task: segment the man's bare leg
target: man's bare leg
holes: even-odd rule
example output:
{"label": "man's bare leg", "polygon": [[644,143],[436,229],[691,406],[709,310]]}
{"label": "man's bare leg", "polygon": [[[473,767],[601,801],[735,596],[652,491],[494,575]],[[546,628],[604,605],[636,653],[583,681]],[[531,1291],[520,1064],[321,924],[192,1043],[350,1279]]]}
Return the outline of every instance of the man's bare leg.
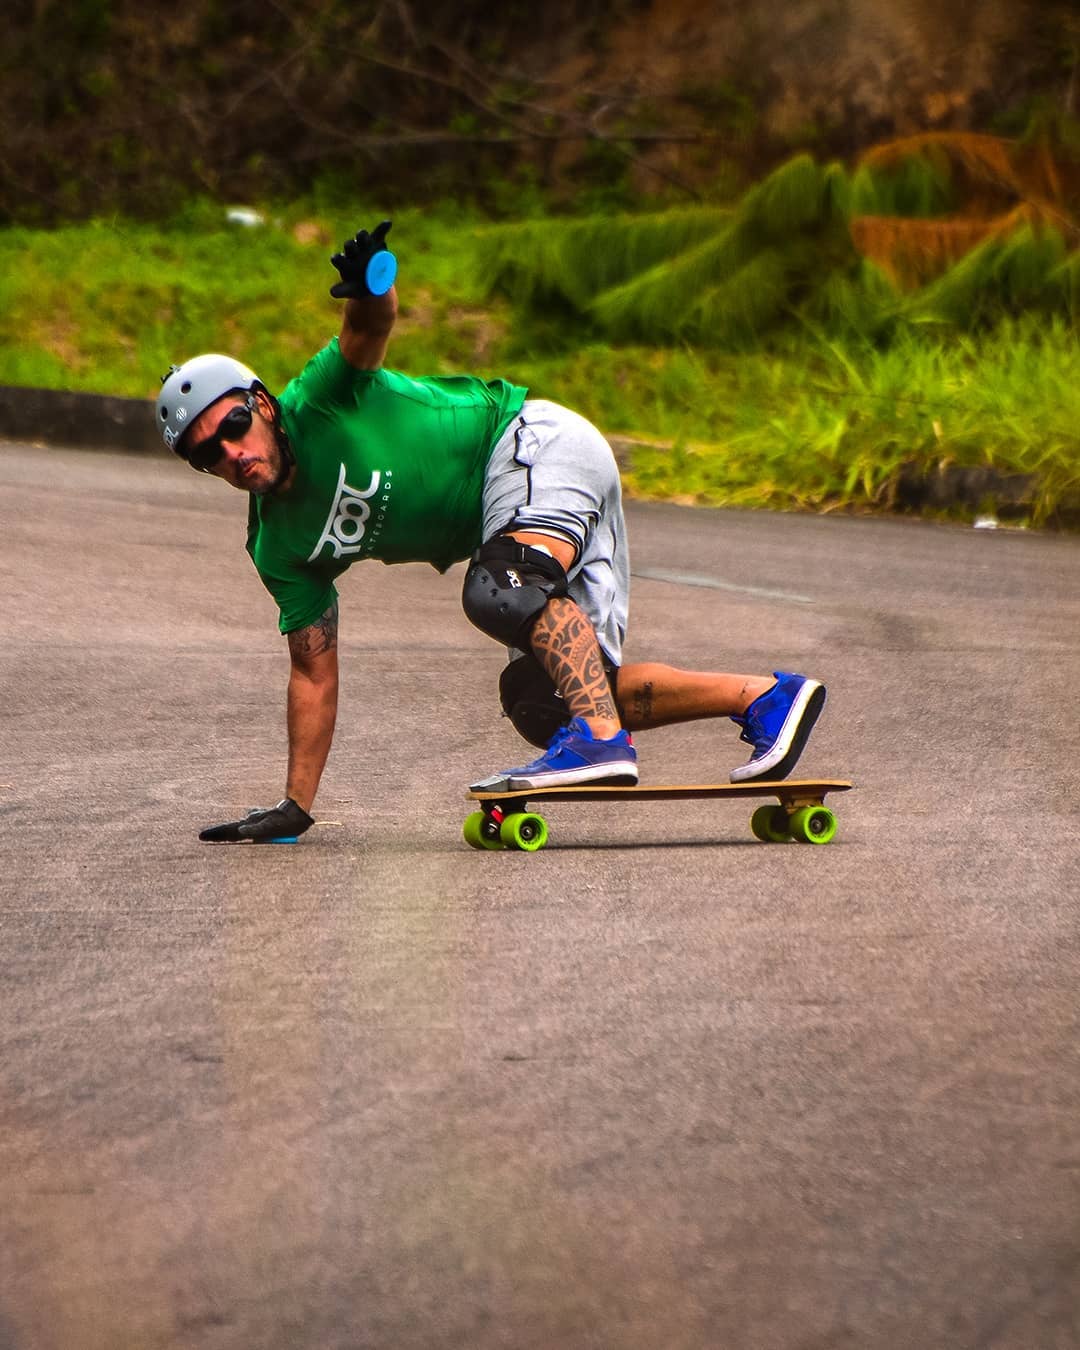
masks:
{"label": "man's bare leg", "polygon": [[773,676],[745,675],[686,671],[658,663],[638,663],[622,667],[618,672],[617,699],[623,726],[631,732],[687,721],[744,714],[751,703],[776,683]]}
{"label": "man's bare leg", "polygon": [[[622,726],[604,666],[603,657],[592,624],[577,604],[567,596],[550,599],[534,623],[530,636],[532,651],[562,696],[571,715],[583,719],[596,739],[606,740],[617,734]],[[517,532],[510,536],[522,544],[545,548],[567,571],[574,562],[575,548],[568,540],[530,532]]]}
{"label": "man's bare leg", "polygon": [[608,739],[618,733],[622,726],[593,627],[574,600],[564,597],[550,599],[534,624],[530,637],[532,651],[562,696],[571,715],[585,720],[595,739]]}
{"label": "man's bare leg", "polygon": [[[774,676],[747,675],[686,671],[659,663],[638,663],[620,668],[617,681],[617,702],[613,698],[593,626],[574,600],[565,597],[550,600],[535,622],[530,637],[533,653],[562,695],[572,716],[583,718],[597,739],[608,739],[622,729],[637,731],[688,721],[744,714],[751,703],[775,684]],[[568,571],[576,555],[573,545],[561,538],[529,532],[517,532],[512,535],[519,543],[543,547]]]}

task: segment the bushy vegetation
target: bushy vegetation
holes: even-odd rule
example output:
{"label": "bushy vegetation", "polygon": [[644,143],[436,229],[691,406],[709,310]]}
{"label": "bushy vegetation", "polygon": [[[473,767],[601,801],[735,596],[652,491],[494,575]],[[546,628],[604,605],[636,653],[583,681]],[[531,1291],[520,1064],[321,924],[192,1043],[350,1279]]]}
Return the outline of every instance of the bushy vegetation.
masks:
{"label": "bushy vegetation", "polygon": [[[728,208],[686,207],[648,215],[557,218],[547,215],[496,227],[459,206],[402,212],[390,239],[400,257],[402,315],[391,351],[392,364],[415,371],[505,374],[580,409],[611,434],[633,441],[625,477],[631,492],[715,503],[813,509],[894,509],[918,497],[910,488],[950,470],[986,470],[983,497],[962,509],[1005,510],[1032,523],[1080,524],[1080,371],[1076,327],[1080,257],[1066,189],[1042,168],[1027,169],[998,143],[924,138],[903,154],[881,152],[850,171],[799,156]],[[15,229],[0,233],[0,382],[151,396],[169,362],[200,350],[227,350],[255,366],[271,386],[280,387],[338,327],[327,255],[359,225],[378,219],[378,207],[355,206],[346,218],[335,205],[311,200],[275,213],[258,229],[227,226],[220,206],[196,203],[163,228],[113,220],[42,233]]]}
{"label": "bushy vegetation", "polygon": [[[696,410],[715,404],[707,448],[666,456],[638,452],[631,484],[642,490],[688,493],[707,500],[827,506],[851,502],[897,504],[906,485],[949,470],[984,466],[1000,477],[1027,475],[1020,510],[1036,521],[1074,517],[1080,488],[1080,445],[1074,428],[1080,262],[1076,172],[1069,157],[1057,164],[1044,135],[1014,142],[988,136],[934,134],[874,147],[852,171],[799,154],[729,208],[514,223],[489,230],[484,253],[490,294],[507,296],[532,319],[531,332],[589,332],[593,342],[662,346],[669,371],[679,350],[700,367]],[[718,402],[708,397],[717,371],[729,371]]]}
{"label": "bushy vegetation", "polygon": [[919,484],[942,473],[989,470],[990,474],[964,473],[966,480],[986,480],[973,498],[969,490],[953,510],[956,514],[990,513],[1037,523],[1080,524],[1080,369],[1074,332],[1059,319],[1045,326],[1028,320],[1004,323],[991,332],[946,343],[908,334],[888,347],[817,340],[737,358],[721,355],[700,363],[698,385],[705,403],[695,411],[709,419],[708,434],[698,443],[674,425],[674,451],[641,447],[634,455],[628,486],[644,496],[676,496],[716,504],[816,509],[894,509],[922,499]]}
{"label": "bushy vegetation", "polygon": [[598,216],[559,224],[544,219],[494,227],[485,254],[491,289],[542,315],[563,308],[610,340],[664,342],[744,350],[798,324],[822,325],[831,335],[889,341],[904,326],[938,324],[968,331],[1032,311],[1074,320],[1077,295],[1076,191],[1042,150],[988,136],[940,135],[913,138],[868,152],[854,172],[799,154],[749,191],[734,207]]}
{"label": "bushy vegetation", "polygon": [[378,194],[383,210],[455,196],[511,211],[531,183],[567,203],[636,204],[644,191],[684,201],[706,197],[722,184],[751,183],[798,148],[844,158],[920,116],[939,126],[1017,130],[1038,108],[1074,108],[1078,66],[1075,0],[981,0],[980,5],[875,4],[812,0],[760,0],[749,6],[617,0],[504,0],[497,6],[473,0],[308,0],[296,5],[243,0],[38,0],[6,5],[0,56],[0,224],[54,224],[114,210],[153,220],[189,193],[302,196],[331,181],[352,196]]}

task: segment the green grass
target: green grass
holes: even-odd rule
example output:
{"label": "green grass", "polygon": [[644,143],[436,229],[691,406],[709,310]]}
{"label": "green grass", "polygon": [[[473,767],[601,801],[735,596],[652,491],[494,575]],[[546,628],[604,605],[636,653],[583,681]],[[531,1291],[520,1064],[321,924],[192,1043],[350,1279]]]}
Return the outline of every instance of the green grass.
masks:
{"label": "green grass", "polygon": [[[399,257],[402,312],[389,363],[415,373],[463,371],[508,376],[582,411],[610,433],[662,445],[635,448],[625,476],[630,493],[780,509],[890,509],[903,471],[930,472],[951,465],[986,465],[1004,474],[1031,474],[1033,487],[1020,514],[1034,523],[1080,523],[1080,365],[1075,334],[1067,320],[1021,317],[966,336],[939,323],[899,326],[885,346],[801,324],[764,344],[736,352],[686,345],[609,344],[579,315],[557,304],[542,314],[515,307],[509,298],[487,298],[488,236],[480,219],[450,208],[399,215],[390,239]],[[358,224],[374,224],[379,211],[360,206],[348,221],[296,207],[267,213],[272,224],[255,230],[224,226],[221,208],[201,203],[165,227],[106,220],[47,232],[0,230],[0,383],[151,397],[169,363],[202,350],[225,350],[253,365],[272,388],[281,387],[337,329],[341,308],[327,293],[334,276],[327,257]],[[293,230],[302,220],[318,228],[316,242],[300,243]]]}
{"label": "green grass", "polygon": [[[45,232],[14,229],[0,232],[0,382],[151,397],[170,362],[202,350],[225,350],[257,367],[271,387],[282,385],[338,328],[341,306],[327,295],[336,274],[326,259],[356,223],[320,222],[324,242],[301,244],[292,236],[297,219],[268,213],[276,223],[260,230],[225,226],[223,211],[206,207],[166,229],[110,220]],[[471,280],[471,252],[457,221],[430,214],[410,222],[407,250],[411,285],[394,357],[416,368],[473,361],[487,317],[476,310],[480,293]]]}
{"label": "green grass", "polygon": [[[713,504],[821,509],[894,509],[904,472],[931,474],[940,469],[987,467],[1002,475],[1031,475],[1031,489],[1017,515],[1033,524],[1080,522],[1080,383],[1075,338],[1060,322],[1039,330],[1019,322],[1003,326],[993,334],[947,344],[904,337],[888,349],[844,348],[819,340],[768,355],[718,361],[723,379],[710,380],[703,365],[701,385],[714,395],[710,408],[696,408],[693,421],[710,412],[710,435],[697,442],[689,418],[671,428],[675,452],[635,451],[628,480],[630,490],[649,496],[685,496]],[[969,505],[971,510],[992,510],[1001,505],[992,498]]]}

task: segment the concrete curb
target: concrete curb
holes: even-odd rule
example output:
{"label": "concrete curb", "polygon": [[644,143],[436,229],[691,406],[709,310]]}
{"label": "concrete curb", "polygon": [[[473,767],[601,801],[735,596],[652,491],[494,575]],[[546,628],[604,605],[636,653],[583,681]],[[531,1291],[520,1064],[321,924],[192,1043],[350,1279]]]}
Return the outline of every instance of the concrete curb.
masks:
{"label": "concrete curb", "polygon": [[[76,447],[154,453],[166,453],[155,424],[154,401],[85,393],[0,385],[0,438]],[[626,465],[636,441],[621,437],[609,437],[620,468]]]}
{"label": "concrete curb", "polygon": [[[155,425],[153,400],[0,385],[0,437],[75,447],[166,454]],[[911,465],[902,470],[894,507],[915,515],[923,511],[945,511],[957,507],[975,510],[985,507],[998,510],[1003,517],[1021,517],[1027,512],[1038,488],[1035,474],[1002,474],[990,468],[943,467],[930,474]],[[621,470],[628,468],[635,446],[655,444],[613,435],[609,439]]]}
{"label": "concrete curb", "polygon": [[166,452],[155,428],[153,401],[74,392],[0,385],[0,435],[11,439],[79,447],[132,451],[141,453]]}

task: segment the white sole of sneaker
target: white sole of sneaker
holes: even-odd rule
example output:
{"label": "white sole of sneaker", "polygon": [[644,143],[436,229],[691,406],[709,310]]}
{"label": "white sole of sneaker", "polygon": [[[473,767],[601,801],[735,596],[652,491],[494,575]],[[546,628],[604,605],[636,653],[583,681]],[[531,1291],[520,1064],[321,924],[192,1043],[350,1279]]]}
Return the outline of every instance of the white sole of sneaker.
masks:
{"label": "white sole of sneaker", "polygon": [[638,768],[634,762],[616,763],[593,765],[546,774],[523,777],[511,776],[508,781],[511,789],[556,787],[600,783],[615,785],[632,786],[638,782]]}
{"label": "white sole of sneaker", "polygon": [[[765,755],[731,771],[729,778],[732,783],[765,778],[787,757],[801,730],[804,741],[808,737],[824,703],[824,686],[817,680],[807,680],[802,687],[792,705],[771,750]],[[815,702],[817,706],[808,724],[804,726],[804,718],[810,705]],[[785,772],[789,772],[794,765],[789,765]]]}

